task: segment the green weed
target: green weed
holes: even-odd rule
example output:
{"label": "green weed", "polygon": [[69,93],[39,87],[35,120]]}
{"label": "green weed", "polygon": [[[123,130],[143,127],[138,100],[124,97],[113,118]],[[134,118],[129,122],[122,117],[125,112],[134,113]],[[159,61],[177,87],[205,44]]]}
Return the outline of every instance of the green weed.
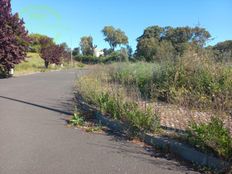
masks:
{"label": "green weed", "polygon": [[83,126],[84,124],[84,118],[79,115],[78,113],[74,113],[74,114],[70,121],[70,124],[74,126]]}
{"label": "green weed", "polygon": [[219,118],[215,117],[211,119],[211,122],[207,123],[203,123],[199,125],[195,124],[191,124],[190,128],[187,133],[189,133],[188,134],[187,138],[190,143],[203,150],[207,152],[209,150],[215,152],[217,155],[226,159],[230,159],[232,156],[232,139],[230,135],[229,130],[225,128],[223,123]]}

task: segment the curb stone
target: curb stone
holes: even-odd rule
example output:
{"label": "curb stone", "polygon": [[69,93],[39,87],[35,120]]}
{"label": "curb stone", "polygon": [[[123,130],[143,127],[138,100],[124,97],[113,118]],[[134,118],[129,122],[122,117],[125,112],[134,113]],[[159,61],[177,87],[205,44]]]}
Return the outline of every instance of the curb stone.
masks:
{"label": "curb stone", "polygon": [[[155,136],[144,133],[140,133],[139,137],[146,143],[154,147],[158,147],[162,149],[167,149],[171,152],[185,160],[189,162],[194,163],[201,166],[206,166],[217,171],[217,172],[221,172],[225,169],[229,168],[230,165],[229,162],[224,161],[211,155],[208,155],[199,151],[194,148],[193,148],[186,144],[182,143],[170,138],[164,137]],[[112,129],[118,131],[116,132],[124,133],[127,129],[125,125],[117,120],[110,119],[102,115],[101,113],[97,112],[95,115],[98,120],[101,124],[105,125]]]}

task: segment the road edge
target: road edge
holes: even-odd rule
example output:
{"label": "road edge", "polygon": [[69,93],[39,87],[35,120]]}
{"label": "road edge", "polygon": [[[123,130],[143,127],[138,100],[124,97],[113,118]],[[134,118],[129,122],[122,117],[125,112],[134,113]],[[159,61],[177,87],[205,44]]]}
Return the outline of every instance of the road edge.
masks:
{"label": "road edge", "polygon": [[[167,150],[172,153],[176,155],[182,159],[197,165],[202,166],[206,166],[218,172],[222,172],[230,167],[230,166],[229,162],[223,160],[215,157],[214,156],[203,153],[190,146],[186,144],[170,138],[166,137],[157,136],[146,134],[148,133],[139,133],[139,137],[142,140],[146,143],[154,147],[158,147],[158,148]],[[96,112],[95,116],[98,121],[103,125],[107,126],[111,129],[116,131],[120,133],[123,133],[127,129],[125,125],[122,123],[116,120],[111,119],[105,116],[98,112]]]}

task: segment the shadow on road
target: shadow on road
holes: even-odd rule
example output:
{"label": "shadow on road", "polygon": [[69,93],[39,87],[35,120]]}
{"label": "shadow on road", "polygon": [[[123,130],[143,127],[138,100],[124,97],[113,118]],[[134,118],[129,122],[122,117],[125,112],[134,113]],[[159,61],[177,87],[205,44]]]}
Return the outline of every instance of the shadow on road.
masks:
{"label": "shadow on road", "polygon": [[72,115],[74,113],[70,112],[69,112],[53,108],[37,104],[21,100],[7,97],[3,96],[0,96],[0,98],[13,101],[16,102],[22,103],[28,105],[35,107],[36,107],[48,110],[59,113],[68,115]]}

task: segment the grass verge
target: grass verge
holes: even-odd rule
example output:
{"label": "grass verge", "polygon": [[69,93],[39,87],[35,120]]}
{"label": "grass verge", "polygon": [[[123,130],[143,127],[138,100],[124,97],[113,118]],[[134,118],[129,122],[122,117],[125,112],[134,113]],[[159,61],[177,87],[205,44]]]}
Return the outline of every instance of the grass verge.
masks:
{"label": "grass verge", "polygon": [[[77,85],[77,91],[87,103],[91,104],[97,107],[101,113],[115,119],[119,120],[128,125],[136,132],[140,131],[152,133],[155,133],[160,130],[160,118],[159,113],[154,112],[154,109],[149,108],[149,104],[144,107],[141,107],[141,100],[145,100],[141,98],[137,100],[131,95],[131,91],[138,96],[144,95],[147,91],[144,90],[150,90],[150,97],[153,96],[151,92],[155,92],[155,94],[160,95],[160,91],[157,91],[157,83],[163,84],[166,79],[166,83],[173,84],[166,78],[163,79],[164,75],[158,76],[159,78],[155,80],[161,80],[163,81],[154,83],[154,76],[158,75],[153,73],[167,74],[164,76],[166,77],[174,72],[179,72],[172,78],[171,76],[171,81],[175,80],[175,76],[187,76],[187,67],[184,72],[175,69],[181,64],[172,64],[172,65],[140,63],[132,64],[124,63],[122,64],[115,64],[106,66],[96,69],[91,73],[78,80]],[[231,141],[231,135],[221,120],[218,118],[209,123],[195,124],[191,124],[189,131],[187,133],[187,142],[206,153],[210,152],[223,159],[230,160],[232,146]],[[230,94],[230,87],[227,88],[229,78],[227,73],[227,68],[221,67],[221,69],[216,72],[220,74],[215,75],[212,69],[205,71],[214,79],[211,81],[207,81],[198,85],[202,86],[197,90],[203,91],[210,97],[211,93],[203,90],[203,86],[213,83],[217,84],[219,80],[218,79],[224,78],[220,90],[224,89]],[[194,73],[194,70],[189,70],[189,78],[192,76],[190,81],[201,81],[205,76],[197,78],[197,77],[201,71]],[[219,95],[226,95],[223,90]],[[152,83],[149,89],[146,85],[150,83]],[[193,87],[192,83],[184,82],[188,84]],[[226,71],[226,75],[224,76],[222,72]],[[164,71],[170,68],[170,72]],[[209,102],[206,106],[211,106]],[[199,102],[196,98],[196,103]],[[177,80],[180,77],[176,77]],[[187,64],[182,66],[187,66]],[[133,90],[137,88],[138,90]]]}
{"label": "grass verge", "polygon": [[[138,104],[127,97],[125,91],[122,89],[116,88],[118,89],[113,89],[107,85],[104,81],[98,79],[93,76],[89,75],[90,76],[85,76],[78,80],[77,84],[77,88],[78,92],[86,102],[92,104],[98,108],[100,112],[106,114],[114,119],[117,119],[125,123],[134,130],[147,132],[151,132],[153,133],[159,129],[160,124],[159,119],[159,114],[155,113],[149,108],[141,109]],[[101,74],[101,78],[105,75]]]}
{"label": "grass verge", "polygon": [[68,63],[64,63],[64,66],[62,67],[59,65],[48,65],[50,66],[46,69],[44,65],[44,60],[38,55],[40,54],[34,53],[28,53],[27,57],[25,61],[17,65],[16,64],[15,71],[15,76],[24,75],[39,72],[45,72],[55,70],[59,70],[71,68],[80,68],[84,67],[84,65],[80,63],[76,62],[72,63],[74,64],[72,65]]}

